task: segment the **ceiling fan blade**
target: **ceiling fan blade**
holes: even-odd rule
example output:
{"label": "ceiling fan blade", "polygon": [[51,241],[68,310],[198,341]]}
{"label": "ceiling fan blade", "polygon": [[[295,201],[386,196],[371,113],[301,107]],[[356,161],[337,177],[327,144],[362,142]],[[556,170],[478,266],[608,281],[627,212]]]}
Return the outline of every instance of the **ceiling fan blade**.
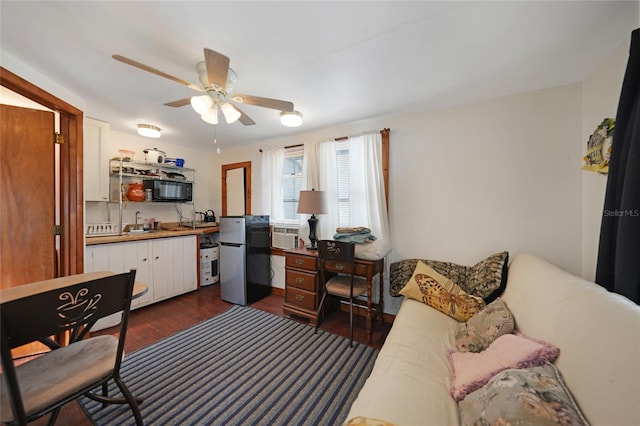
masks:
{"label": "ceiling fan blade", "polygon": [[189,105],[191,101],[191,97],[187,98],[165,103],[164,105],[167,106],[176,107],[180,107],[184,106]]}
{"label": "ceiling fan blade", "polygon": [[218,89],[226,90],[227,76],[229,68],[229,63],[230,61],[228,57],[224,55],[207,48],[204,48],[205,61],[206,65],[208,81],[214,88]]}
{"label": "ceiling fan blade", "polygon": [[176,77],[163,72],[159,70],[123,56],[115,54],[112,58],[119,61],[132,66],[168,79],[178,83],[186,86],[192,89],[200,92],[205,91],[199,86],[194,84]]}
{"label": "ceiling fan blade", "polygon": [[276,110],[292,112],[294,110],[294,106],[292,102],[269,98],[248,95],[240,94],[233,94],[230,99],[240,103],[262,107],[276,109]]}
{"label": "ceiling fan blade", "polygon": [[233,106],[241,115],[238,119],[243,125],[254,125],[256,124],[254,120],[253,120],[236,105],[234,103]]}

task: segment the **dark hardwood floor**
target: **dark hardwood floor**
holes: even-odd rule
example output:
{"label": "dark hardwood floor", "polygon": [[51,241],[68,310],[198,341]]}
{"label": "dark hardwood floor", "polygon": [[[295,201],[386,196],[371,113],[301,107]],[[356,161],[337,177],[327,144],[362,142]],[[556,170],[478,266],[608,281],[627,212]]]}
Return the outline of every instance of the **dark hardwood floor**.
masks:
{"label": "dark hardwood floor", "polygon": [[[220,299],[220,285],[212,285],[187,294],[132,311],[130,318],[125,347],[125,352],[129,353],[225,311],[231,304]],[[78,403],[74,401],[63,407],[56,422],[57,426],[78,426],[91,425],[91,423]],[[349,338],[349,320],[348,313],[336,311],[329,314],[321,321],[320,329]],[[249,306],[278,315],[283,315],[282,307],[285,297],[278,295],[271,295]],[[379,349],[382,345],[391,327],[389,324],[380,325],[379,321],[374,321],[373,327],[372,346]],[[354,340],[361,343],[366,343],[365,321],[363,317],[354,316]],[[98,335],[117,333],[116,328],[111,328],[92,333]],[[31,424],[36,425],[45,425],[49,416],[46,416]],[[295,321],[306,323],[306,319],[291,318]]]}

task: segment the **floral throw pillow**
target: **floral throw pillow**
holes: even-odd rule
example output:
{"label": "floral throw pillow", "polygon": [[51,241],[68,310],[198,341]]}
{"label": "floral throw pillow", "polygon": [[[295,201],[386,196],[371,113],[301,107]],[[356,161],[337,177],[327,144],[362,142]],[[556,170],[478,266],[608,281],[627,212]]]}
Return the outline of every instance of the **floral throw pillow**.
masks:
{"label": "floral throw pillow", "polygon": [[541,366],[524,369],[508,369],[496,375],[481,388],[469,394],[459,405],[461,420],[461,425],[492,425],[496,424],[505,425],[509,424],[536,425],[588,425],[588,422],[576,403],[557,368],[552,363],[547,363]]}
{"label": "floral throw pillow", "polygon": [[453,374],[450,389],[450,393],[454,400],[461,401],[470,393],[482,387],[496,374],[509,368],[527,368],[541,365],[547,362],[553,362],[558,357],[560,350],[553,344],[540,340],[531,338],[517,332],[516,334],[507,334],[499,337],[485,350],[479,353],[447,351]]}
{"label": "floral throw pillow", "polygon": [[483,308],[485,304],[481,298],[468,294],[464,291],[451,280],[443,276],[422,262],[418,262],[413,275],[405,287],[401,290],[400,294],[426,304],[459,321],[466,321]]}
{"label": "floral throw pillow", "polygon": [[482,351],[488,347],[495,339],[505,334],[513,333],[515,325],[513,316],[509,310],[505,302],[501,299],[497,298],[468,320],[467,322],[459,324],[455,337],[455,344],[458,351],[463,352],[472,352],[477,353]]}

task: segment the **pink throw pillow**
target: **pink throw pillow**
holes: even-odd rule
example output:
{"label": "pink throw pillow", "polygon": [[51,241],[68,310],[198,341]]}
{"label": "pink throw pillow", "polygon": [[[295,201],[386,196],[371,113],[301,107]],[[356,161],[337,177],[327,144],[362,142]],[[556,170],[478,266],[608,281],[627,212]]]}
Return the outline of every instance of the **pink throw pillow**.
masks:
{"label": "pink throw pillow", "polygon": [[467,394],[483,386],[497,373],[510,368],[523,368],[539,366],[547,362],[553,362],[559,356],[559,348],[549,343],[524,336],[520,333],[508,334],[498,337],[487,349],[480,353],[448,351],[448,358],[453,370],[453,376],[450,391],[451,396],[457,401],[463,400]]}

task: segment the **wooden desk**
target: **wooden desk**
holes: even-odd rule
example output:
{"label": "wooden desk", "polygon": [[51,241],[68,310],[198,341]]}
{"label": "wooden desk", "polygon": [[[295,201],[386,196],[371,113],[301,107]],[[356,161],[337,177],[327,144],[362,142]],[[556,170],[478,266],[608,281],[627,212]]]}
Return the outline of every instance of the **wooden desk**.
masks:
{"label": "wooden desk", "polygon": [[[318,250],[309,250],[303,248],[285,250],[285,298],[283,309],[285,315],[297,315],[309,319],[312,325],[316,325],[319,304],[324,290],[324,285],[320,281],[320,275],[318,269]],[[368,344],[372,342],[372,307],[376,310],[382,324],[383,318],[383,287],[384,259],[372,261],[373,260],[355,259],[355,275],[366,278],[367,282],[367,304],[366,323]],[[375,304],[372,299],[373,278],[379,274],[379,301]]]}

